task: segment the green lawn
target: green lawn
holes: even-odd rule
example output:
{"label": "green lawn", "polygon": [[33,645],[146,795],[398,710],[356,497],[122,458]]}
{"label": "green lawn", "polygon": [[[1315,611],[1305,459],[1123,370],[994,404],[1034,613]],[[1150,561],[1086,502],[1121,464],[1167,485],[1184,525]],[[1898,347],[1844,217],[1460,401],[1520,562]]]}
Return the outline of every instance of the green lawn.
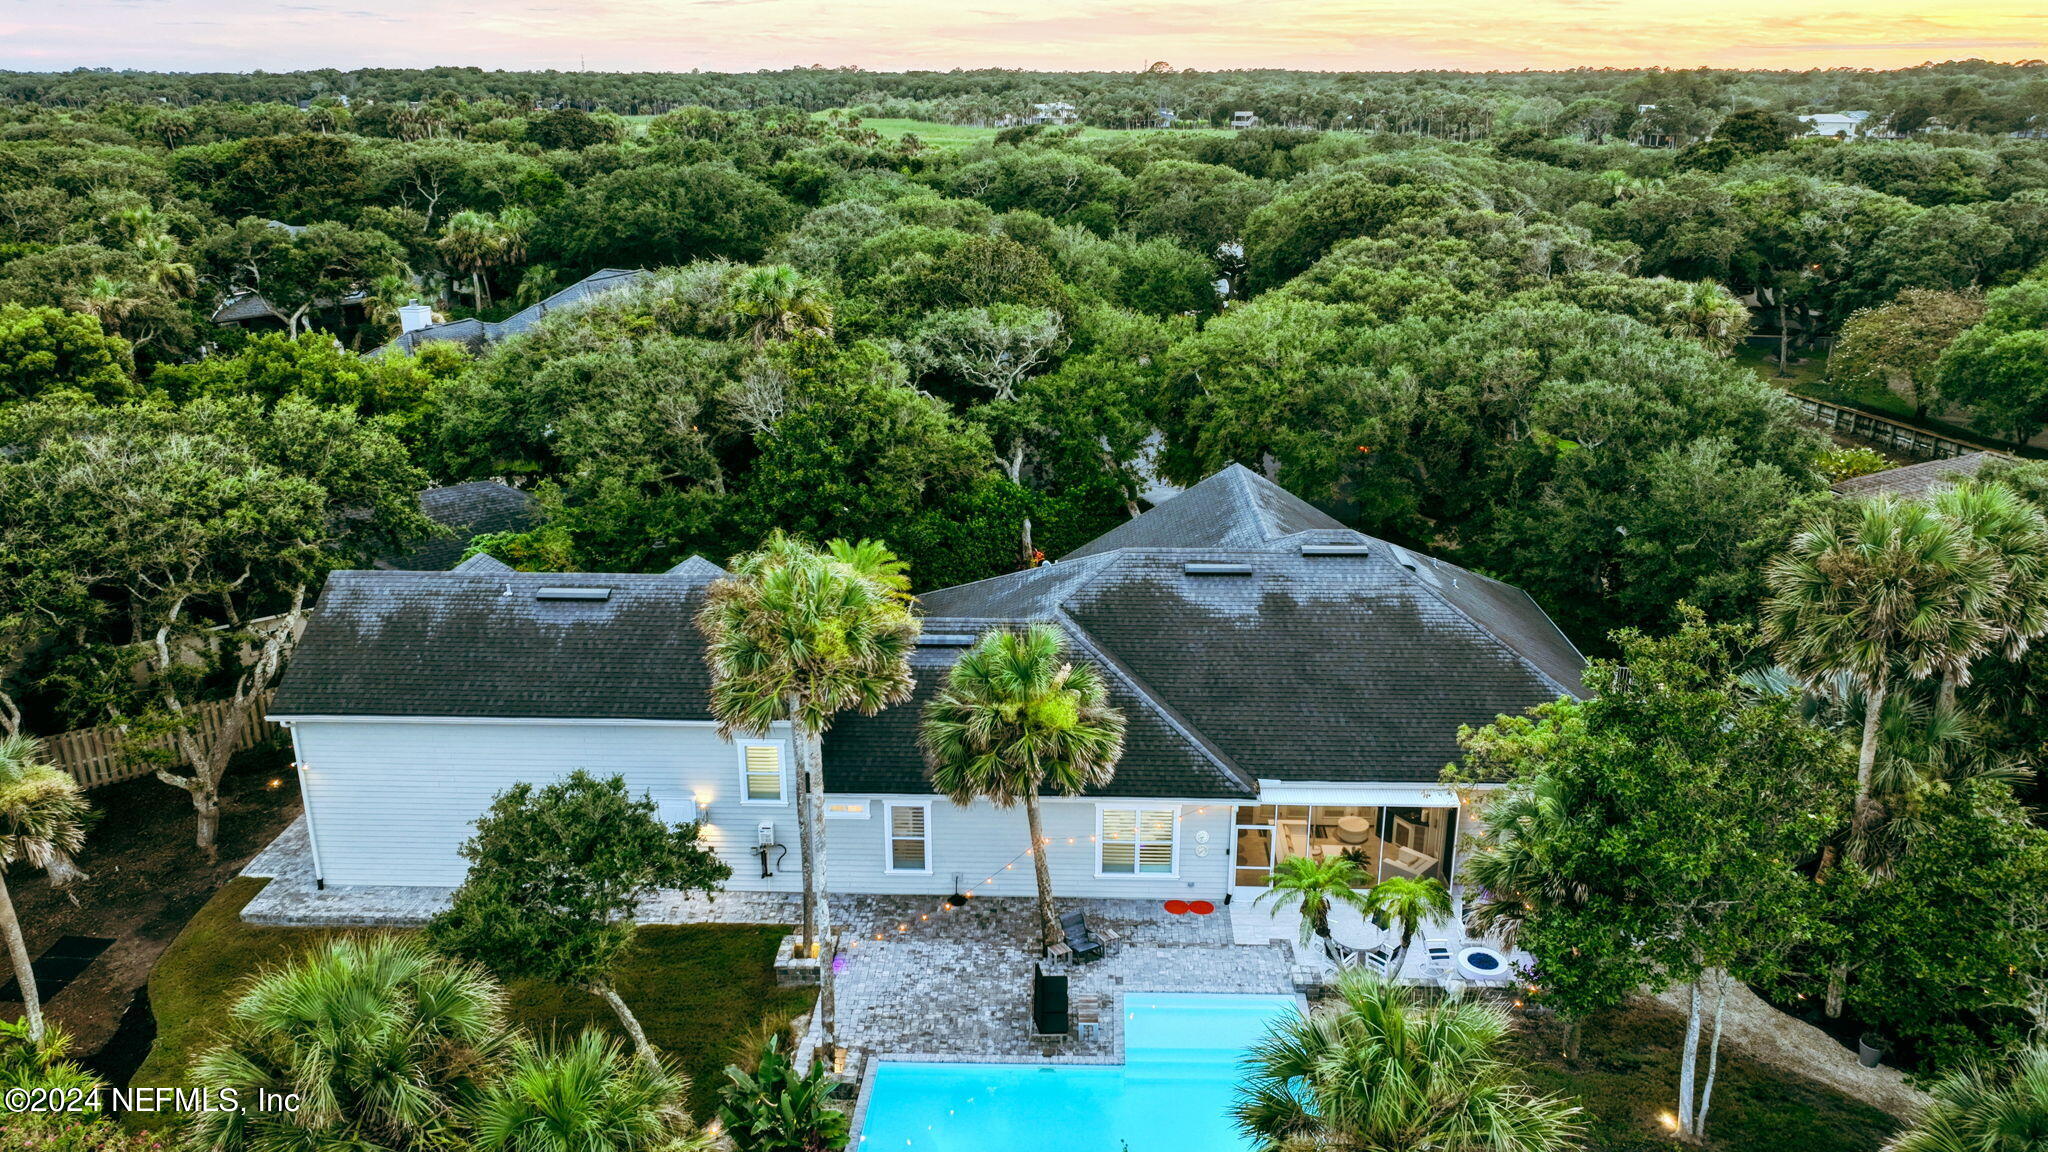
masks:
{"label": "green lawn", "polygon": [[[620,993],[634,1009],[653,1043],[671,1056],[692,1079],[691,1107],[701,1117],[708,1116],[733,1045],[757,1034],[766,1023],[780,1024],[808,1010],[813,992],[775,987],[772,971],[773,953],[786,930],[775,926],[693,925],[648,927],[639,934],[640,950],[619,980]],[[159,1036],[133,1082],[137,1087],[179,1084],[190,1059],[209,1042],[239,987],[254,973],[286,960],[339,933],[335,930],[258,927],[242,923],[238,913],[264,882],[240,877],[223,889],[193,918],[159,960],[148,985]],[[612,1013],[593,996],[538,984],[517,982],[509,988],[512,1019],[541,1034],[596,1024],[619,1033]]]}
{"label": "green lawn", "polygon": [[[1675,1111],[1678,1058],[1684,1023],[1677,1014],[1646,1006],[1636,1006],[1601,1014],[1585,1025],[1579,1057],[1567,1062],[1558,1054],[1552,1037],[1517,1033],[1514,1052],[1533,1087],[1576,1100],[1586,1111],[1589,1128],[1588,1152],[1670,1152],[1689,1147],[1665,1134],[1663,1117]],[[1708,1119],[1708,1148],[1728,1152],[1875,1152],[1898,1125],[1885,1113],[1814,1084],[1792,1078],[1724,1048]]]}

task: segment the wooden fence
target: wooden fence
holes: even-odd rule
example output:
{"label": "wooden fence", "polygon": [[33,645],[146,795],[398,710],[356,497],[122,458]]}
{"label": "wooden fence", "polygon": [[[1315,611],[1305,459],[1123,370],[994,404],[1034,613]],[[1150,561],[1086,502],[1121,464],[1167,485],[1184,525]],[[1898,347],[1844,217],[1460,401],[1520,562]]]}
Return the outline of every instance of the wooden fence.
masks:
{"label": "wooden fence", "polygon": [[1989,450],[1982,446],[1858,410],[1795,394],[1794,399],[1804,413],[1822,425],[1841,434],[1862,439],[1925,459],[1946,459]]}
{"label": "wooden fence", "polygon": [[[173,738],[168,732],[140,744],[130,739],[128,725],[111,724],[66,733],[43,740],[44,761],[68,771],[82,788],[89,789],[151,774],[157,765],[135,753],[148,749],[175,750]],[[240,752],[259,745],[281,730],[263,718],[271,697],[267,692],[247,704],[250,714],[233,751]],[[231,701],[217,701],[195,706],[196,724],[205,739],[218,734],[230,716]]]}

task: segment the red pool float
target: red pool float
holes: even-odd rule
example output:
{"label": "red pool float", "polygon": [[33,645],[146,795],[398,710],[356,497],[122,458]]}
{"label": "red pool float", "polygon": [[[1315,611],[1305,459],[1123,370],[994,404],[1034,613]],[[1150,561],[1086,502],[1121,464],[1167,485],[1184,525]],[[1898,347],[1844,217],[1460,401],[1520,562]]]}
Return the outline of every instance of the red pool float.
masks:
{"label": "red pool float", "polygon": [[1183,915],[1188,913],[1192,907],[1186,902],[1176,899],[1165,902],[1164,907],[1167,912],[1174,915]]}
{"label": "red pool float", "polygon": [[1215,910],[1213,903],[1205,900],[1197,900],[1188,906],[1190,911],[1197,915],[1211,915]]}

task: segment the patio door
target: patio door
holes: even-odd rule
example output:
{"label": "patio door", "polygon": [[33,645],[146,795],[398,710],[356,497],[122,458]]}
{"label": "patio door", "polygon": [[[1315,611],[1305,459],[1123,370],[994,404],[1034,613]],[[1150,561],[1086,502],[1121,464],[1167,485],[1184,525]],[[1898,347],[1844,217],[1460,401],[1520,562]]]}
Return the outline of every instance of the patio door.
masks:
{"label": "patio door", "polygon": [[1237,806],[1234,822],[1235,855],[1232,887],[1256,892],[1269,886],[1272,868],[1276,860],[1276,830],[1273,806]]}

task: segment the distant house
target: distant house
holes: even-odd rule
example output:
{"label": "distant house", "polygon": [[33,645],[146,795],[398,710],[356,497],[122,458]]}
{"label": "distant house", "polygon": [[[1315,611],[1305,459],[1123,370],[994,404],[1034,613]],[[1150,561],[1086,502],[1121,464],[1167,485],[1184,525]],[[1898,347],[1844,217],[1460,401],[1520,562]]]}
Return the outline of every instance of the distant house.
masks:
{"label": "distant house", "polygon": [[1852,138],[1862,135],[1865,122],[1873,115],[1867,110],[1848,111],[1802,115],[1796,118],[1808,126],[1806,135],[1810,137],[1829,137]]}
{"label": "distant house", "polygon": [[1062,126],[1078,123],[1079,118],[1075,105],[1065,102],[1034,103],[1032,113],[1024,118],[1022,123],[1029,125],[1039,125]]}
{"label": "distant house", "polygon": [[1997,453],[1977,452],[1955,457],[1926,461],[1840,481],[1831,486],[1836,495],[1847,498],[1869,498],[1889,495],[1905,499],[1922,499],[1941,485],[1956,479],[1974,477],[1988,461],[2001,458]]}
{"label": "distant house", "polygon": [[449,535],[438,536],[411,551],[380,557],[374,566],[380,570],[423,571],[446,571],[455,567],[476,537],[493,533],[526,531],[538,526],[541,517],[531,494],[498,481],[479,481],[426,489],[419,494],[420,510],[433,522],[451,531]]}
{"label": "distant house", "polygon": [[1173,127],[1177,121],[1177,115],[1174,109],[1161,107],[1155,111],[1155,127],[1164,129]]}
{"label": "distant house", "polygon": [[1233,129],[1245,129],[1257,127],[1260,123],[1259,117],[1253,112],[1246,110],[1240,110],[1233,112],[1229,125]]}
{"label": "distant house", "polygon": [[603,269],[557,292],[538,303],[496,323],[469,318],[439,324],[433,323],[431,309],[416,303],[398,309],[402,332],[395,340],[365,355],[372,359],[394,349],[412,353],[423,343],[438,341],[455,342],[475,351],[528,330],[552,312],[594,296],[638,283],[649,274],[645,270]]}
{"label": "distant house", "polygon": [[[257,292],[242,292],[231,296],[212,313],[210,319],[215,325],[251,330],[286,330],[289,326],[282,312]],[[316,313],[330,312],[338,306],[345,312],[342,319],[345,324],[362,320],[361,309],[368,294],[357,290],[344,296],[340,300],[320,299],[315,301],[312,310]],[[267,222],[269,227],[297,236],[305,231],[305,226],[272,220]]]}

